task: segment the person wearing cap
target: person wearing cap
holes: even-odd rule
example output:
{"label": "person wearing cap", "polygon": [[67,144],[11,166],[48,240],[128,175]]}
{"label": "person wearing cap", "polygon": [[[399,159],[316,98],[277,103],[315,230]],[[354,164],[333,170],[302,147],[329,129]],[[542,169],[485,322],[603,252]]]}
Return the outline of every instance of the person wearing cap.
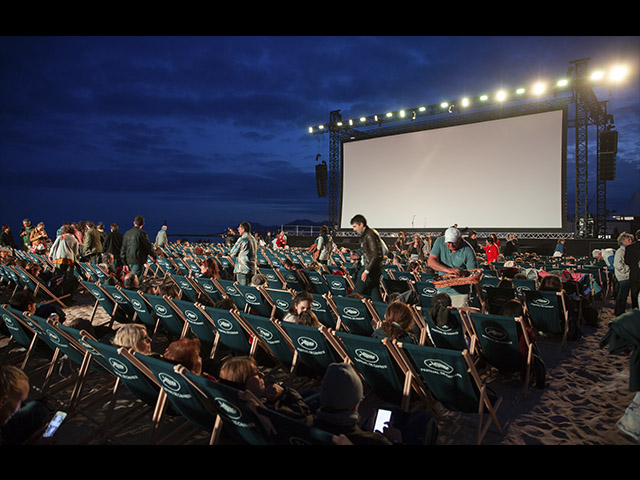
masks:
{"label": "person wearing cap", "polygon": [[[427,261],[428,266],[440,274],[448,274],[459,275],[464,271],[477,268],[477,261],[475,253],[472,247],[463,239],[459,230],[455,227],[451,227],[446,230],[444,235],[436,239]],[[448,293],[451,297],[453,307],[461,307],[468,306],[469,302],[469,295],[472,287],[469,284],[439,288],[438,292]]]}
{"label": "person wearing cap", "polygon": [[362,214],[357,214],[351,220],[352,229],[361,236],[361,251],[362,269],[356,277],[356,283],[354,292],[369,296],[375,301],[382,301],[380,290],[380,280],[385,257],[388,250],[378,232],[374,229],[368,226],[366,218]]}

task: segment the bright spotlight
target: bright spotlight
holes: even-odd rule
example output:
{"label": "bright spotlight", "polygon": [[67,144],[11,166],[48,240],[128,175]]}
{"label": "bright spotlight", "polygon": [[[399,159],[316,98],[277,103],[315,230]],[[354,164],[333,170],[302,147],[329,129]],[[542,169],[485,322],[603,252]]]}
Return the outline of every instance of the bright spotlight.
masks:
{"label": "bright spotlight", "polygon": [[546,86],[543,83],[539,82],[533,86],[533,90],[534,94],[538,95],[542,94],[546,90]]}
{"label": "bright spotlight", "polygon": [[504,101],[507,97],[507,95],[505,91],[502,90],[496,93],[496,99],[500,102]]}
{"label": "bright spotlight", "polygon": [[558,81],[557,84],[558,87],[564,87],[568,85],[568,80],[564,79],[562,79]]}
{"label": "bright spotlight", "polygon": [[445,109],[446,108],[449,106],[448,102],[443,102],[440,104],[441,108]]}
{"label": "bright spotlight", "polygon": [[594,71],[591,75],[591,80],[597,81],[602,79],[604,76],[604,72],[602,71]]}
{"label": "bright spotlight", "polygon": [[461,101],[462,106],[465,107],[469,106],[470,102],[468,98],[463,98]]}
{"label": "bright spotlight", "polygon": [[478,98],[482,101],[487,101],[488,99],[488,95],[482,95]]}
{"label": "bright spotlight", "polygon": [[518,88],[516,91],[517,94],[520,95],[524,94],[525,93],[525,89],[523,88]]}
{"label": "bright spotlight", "polygon": [[628,72],[626,67],[624,66],[615,66],[610,72],[609,76],[610,80],[616,82],[621,81],[627,76]]}

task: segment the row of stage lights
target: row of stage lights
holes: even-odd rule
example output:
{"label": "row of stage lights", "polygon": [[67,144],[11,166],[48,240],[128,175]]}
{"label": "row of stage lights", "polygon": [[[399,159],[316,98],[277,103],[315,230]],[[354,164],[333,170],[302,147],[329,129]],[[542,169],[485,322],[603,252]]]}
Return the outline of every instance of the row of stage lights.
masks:
{"label": "row of stage lights", "polygon": [[[503,103],[524,98],[527,94],[533,96],[543,96],[551,91],[554,95],[571,89],[571,82],[567,79],[562,79],[557,81],[553,87],[543,82],[539,82],[533,85],[530,90],[523,88],[519,88],[514,91],[500,90],[492,96],[486,94],[473,98],[466,97],[452,102],[443,102],[439,104],[428,106],[422,106],[417,108],[367,116],[363,116],[356,120],[350,119],[345,122],[340,121],[334,125],[339,128],[346,125],[353,126],[358,124],[377,123],[392,120],[402,120],[408,118],[414,119],[421,114],[453,113],[461,108]],[[602,70],[593,71],[589,77],[593,87],[607,83],[611,84],[620,82],[629,74],[626,66],[615,66],[608,73]],[[322,133],[329,130],[327,125],[320,125],[309,128],[309,134]]]}

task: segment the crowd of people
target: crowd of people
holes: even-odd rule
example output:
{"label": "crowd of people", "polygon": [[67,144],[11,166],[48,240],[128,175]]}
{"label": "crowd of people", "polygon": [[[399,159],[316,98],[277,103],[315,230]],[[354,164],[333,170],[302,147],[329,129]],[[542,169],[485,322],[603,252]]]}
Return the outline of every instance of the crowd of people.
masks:
{"label": "crowd of people", "polygon": [[[375,326],[372,337],[393,339],[405,343],[419,343],[419,333],[410,306],[416,299],[396,293],[385,298],[381,289],[382,270],[389,264],[399,264],[403,270],[418,275],[422,272],[457,276],[480,267],[491,268],[492,264],[501,263],[499,274],[505,287],[514,278],[531,278],[523,265],[536,263],[537,254],[522,253],[517,237],[511,233],[502,241],[494,234],[488,235],[482,246],[475,231],[468,231],[465,237],[455,224],[436,236],[413,234],[409,239],[404,232],[398,232],[395,242],[388,244],[362,214],[351,218],[351,224],[360,241],[359,249],[348,249],[337,245],[328,228],[324,226],[307,251],[314,260],[307,265],[298,265],[290,258],[282,258],[281,269],[294,271],[306,268],[328,273],[336,253],[349,260],[349,268],[331,270],[352,277],[353,287],[347,294],[361,299],[365,297],[388,304],[381,324]],[[215,366],[206,362],[198,338],[174,338],[162,352],[154,352],[148,329],[140,323],[125,323],[112,332],[101,332],[98,336],[115,345],[183,365],[192,372],[238,388],[251,405],[263,404],[309,425],[315,425],[336,435],[336,443],[375,444],[410,443],[431,444],[437,442],[437,422],[423,410],[414,416],[396,410],[393,422],[382,432],[371,432],[357,411],[365,388],[350,364],[333,364],[327,371],[315,396],[307,397],[292,388],[273,383],[265,384],[263,370],[254,357],[231,355]],[[46,232],[44,224],[33,225],[25,218],[19,237],[20,244],[14,243],[9,227],[3,226],[0,241],[3,265],[19,264],[44,282],[63,277],[73,284],[80,261],[102,269],[106,283],[178,298],[179,292],[171,282],[152,281],[151,265],[161,258],[175,264],[166,247],[170,245],[165,224],[157,233],[153,243],[144,229],[145,217],[135,216],[132,227],[123,234],[115,223],[106,234],[103,224],[89,221],[63,224],[52,239]],[[223,267],[216,257],[222,255],[219,249],[198,245],[191,248],[202,277],[233,280],[242,285],[266,285],[266,277],[261,274],[257,256],[260,249],[286,249],[286,237],[283,232],[267,242],[252,231],[249,222],[242,222],[225,237],[226,255],[233,261],[230,267]],[[619,248],[592,251],[593,262],[602,262],[610,271],[616,298],[616,316],[627,311],[629,296],[632,309],[637,309],[640,280],[638,231],[635,235],[624,233],[618,237]],[[19,373],[3,367],[0,383],[0,428],[5,442],[24,442],[25,438],[16,439],[10,436],[12,416],[16,423],[24,420],[16,406],[26,398],[24,379]],[[438,326],[451,320],[450,309],[470,306],[470,285],[439,288],[429,315]],[[291,307],[281,321],[314,326],[321,324],[312,309],[313,297],[306,288],[293,295]],[[9,303],[17,309],[46,317],[54,313],[64,322],[64,311],[53,305],[38,306],[32,293],[17,290]],[[538,271],[535,275],[540,290],[563,291],[567,288],[567,277]],[[51,272],[11,253],[14,249],[45,256],[52,266]],[[570,311],[576,321],[583,310],[580,299],[568,294]],[[521,317],[522,311],[512,301],[500,314]],[[552,256],[566,258],[562,239]],[[234,308],[226,298],[223,308]]]}

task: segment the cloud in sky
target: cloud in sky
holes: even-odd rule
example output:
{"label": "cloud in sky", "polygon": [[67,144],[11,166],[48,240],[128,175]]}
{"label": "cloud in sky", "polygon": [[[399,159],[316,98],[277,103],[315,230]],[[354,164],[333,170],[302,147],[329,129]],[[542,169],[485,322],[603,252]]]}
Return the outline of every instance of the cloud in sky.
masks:
{"label": "cloud in sky", "polygon": [[[607,62],[618,57],[638,61],[639,37],[83,37],[10,37],[0,37],[0,156],[5,174],[0,180],[4,193],[21,201],[1,208],[2,221],[17,227],[24,216],[57,224],[66,219],[129,223],[135,214],[145,214],[152,230],[164,221],[177,226],[198,225],[203,231],[216,230],[246,219],[268,224],[303,218],[320,221],[327,217],[327,201],[316,197],[315,154],[328,155],[328,139],[306,135],[307,126],[328,121],[329,111],[341,109],[344,116],[355,116],[430,103],[527,81],[536,76],[564,75],[571,60],[592,56],[594,62]],[[608,190],[610,201],[626,201],[640,182],[639,103],[637,82],[612,102],[620,135],[617,179]]]}

